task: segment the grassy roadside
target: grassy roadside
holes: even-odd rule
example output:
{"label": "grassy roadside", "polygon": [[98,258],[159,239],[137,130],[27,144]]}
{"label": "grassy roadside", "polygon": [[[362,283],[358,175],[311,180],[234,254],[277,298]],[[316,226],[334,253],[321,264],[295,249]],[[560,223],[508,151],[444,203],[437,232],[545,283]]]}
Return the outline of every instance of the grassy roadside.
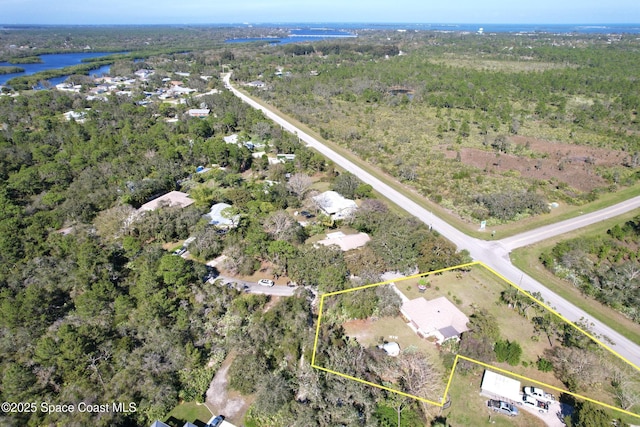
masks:
{"label": "grassy roadside", "polygon": [[[450,211],[437,204],[430,201],[411,187],[403,184],[378,168],[364,161],[350,151],[335,143],[325,139],[317,132],[271,105],[253,96],[237,86],[236,88],[268,110],[292,123],[306,133],[315,138],[350,161],[366,170],[381,181],[408,197],[413,201],[434,214],[465,234],[479,239],[490,240],[494,238],[488,230],[480,232],[478,223],[474,223],[461,219]],[[495,239],[500,239],[521,233],[536,228],[572,218],[616,204],[640,194],[640,183],[631,187],[625,188],[614,193],[606,193],[601,195],[599,199],[591,203],[580,206],[566,206],[561,209],[553,211],[549,214],[541,215],[523,220],[489,228],[496,231]]]}
{"label": "grassy roadside", "polygon": [[578,230],[529,246],[514,250],[511,254],[511,260],[514,265],[535,279],[545,284],[545,286],[563,298],[569,301],[595,318],[636,343],[640,343],[640,326],[609,307],[604,305],[593,299],[585,297],[579,290],[556,277],[539,262],[539,257],[542,252],[551,249],[557,242],[580,236],[592,236],[601,235],[616,224],[620,224],[638,215],[636,210],[617,217],[603,221],[583,229]]}

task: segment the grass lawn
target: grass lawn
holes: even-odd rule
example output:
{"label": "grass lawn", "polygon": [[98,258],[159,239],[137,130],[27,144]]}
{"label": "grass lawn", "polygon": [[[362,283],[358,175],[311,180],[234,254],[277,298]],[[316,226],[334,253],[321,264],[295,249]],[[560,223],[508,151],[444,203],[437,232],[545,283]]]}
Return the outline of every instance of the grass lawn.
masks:
{"label": "grass lawn", "polygon": [[[535,363],[545,350],[551,348],[545,335],[541,333],[536,340],[532,339],[536,334],[530,321],[505,305],[499,302],[500,292],[509,288],[508,284],[480,265],[475,265],[467,273],[454,270],[439,274],[431,274],[422,278],[416,278],[396,281],[396,287],[410,299],[423,297],[429,300],[442,296],[446,297],[469,317],[477,309],[481,308],[486,310],[497,319],[502,338],[518,342],[522,348],[522,363],[517,366],[494,362],[491,365],[566,391],[566,387],[551,372],[545,373],[538,371]],[[586,390],[578,390],[579,394],[616,406],[611,387],[608,383],[590,387]],[[625,363],[606,351],[601,362],[609,366],[626,367]],[[640,375],[636,372],[629,372],[630,381],[640,385]],[[418,284],[428,284],[428,289],[421,293],[418,289]],[[523,386],[536,384],[528,384],[523,379]],[[556,340],[553,345],[559,345]]]}
{"label": "grass lawn", "polygon": [[184,402],[177,406],[168,414],[166,423],[174,427],[182,427],[186,422],[190,422],[199,426],[204,426],[208,422],[212,415],[206,405],[195,402]]}
{"label": "grass lawn", "polygon": [[[535,341],[530,338],[535,335],[531,322],[499,301],[501,292],[509,288],[508,284],[481,266],[473,266],[469,272],[449,271],[442,274],[432,274],[422,279],[412,279],[396,282],[397,287],[410,299],[421,297],[431,300],[444,295],[469,317],[478,309],[486,309],[498,322],[502,338],[518,342],[522,348],[523,352],[522,360],[528,363],[536,362],[546,349],[550,348],[547,340],[543,337]],[[541,373],[534,367],[520,365],[515,367],[502,363],[493,363],[496,366],[555,386],[562,387],[561,383],[548,373]],[[425,280],[431,285],[425,292],[420,293],[418,289],[419,282],[423,284]]]}

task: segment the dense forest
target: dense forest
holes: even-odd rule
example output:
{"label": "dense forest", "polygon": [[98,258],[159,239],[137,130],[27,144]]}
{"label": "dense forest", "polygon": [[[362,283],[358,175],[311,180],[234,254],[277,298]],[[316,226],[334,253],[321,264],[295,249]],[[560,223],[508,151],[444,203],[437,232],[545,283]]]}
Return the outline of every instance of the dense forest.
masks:
{"label": "dense forest", "polygon": [[[312,294],[302,288],[296,296],[267,305],[268,299],[204,281],[214,273],[201,262],[225,253],[228,257],[225,272],[248,275],[265,265],[312,290],[329,291],[376,280],[386,270],[410,271],[439,268],[463,262],[467,257],[417,221],[395,215],[352,175],[338,173],[321,157],[298,144],[297,139],[271,126],[264,117],[225,91],[187,100],[187,104],[139,104],[140,96],[108,96],[107,101],[87,101],[84,95],[47,90],[0,98],[0,192],[2,211],[0,218],[0,303],[2,396],[4,400],[67,403],[136,402],[136,413],[3,413],[3,422],[12,425],[39,425],[59,422],[68,425],[143,425],[164,417],[180,401],[201,401],[213,375],[228,354],[240,354],[231,367],[231,386],[244,393],[257,393],[251,416],[257,420],[285,407],[300,425],[336,425],[336,419],[351,420],[355,406],[335,406],[336,396],[344,396],[344,381],[314,372],[301,361],[309,360],[313,327]],[[338,225],[324,218],[308,232],[293,219],[290,212],[309,203],[311,176],[318,177],[349,197],[362,198],[362,209],[350,220],[352,227],[371,234],[373,244],[349,257],[334,249],[303,244],[308,235]],[[269,165],[265,158],[255,160],[247,148],[226,144],[221,137],[234,133],[266,143],[272,153],[295,153],[296,163]],[[238,227],[222,235],[201,218],[215,201],[232,203],[240,217]],[[178,188],[188,191],[197,203],[187,208],[165,207],[136,217],[135,209],[159,195]],[[157,69],[170,58],[170,68],[216,71],[202,61],[188,65],[189,56],[172,56],[145,63]],[[192,235],[196,238],[190,246],[192,261],[170,254],[163,245],[174,245]],[[204,105],[216,113],[202,120],[184,115],[188,107]],[[122,60],[114,64],[113,71],[128,76],[141,65]],[[64,120],[62,114],[72,109],[87,111],[85,121]],[[216,78],[207,83],[187,81],[204,91],[221,86]],[[197,165],[219,165],[206,174],[194,174]],[[265,191],[264,179],[282,182]],[[271,391],[276,383],[281,391],[275,398]],[[370,392],[362,388],[358,395],[369,396]],[[173,124],[164,119],[182,117]]]}

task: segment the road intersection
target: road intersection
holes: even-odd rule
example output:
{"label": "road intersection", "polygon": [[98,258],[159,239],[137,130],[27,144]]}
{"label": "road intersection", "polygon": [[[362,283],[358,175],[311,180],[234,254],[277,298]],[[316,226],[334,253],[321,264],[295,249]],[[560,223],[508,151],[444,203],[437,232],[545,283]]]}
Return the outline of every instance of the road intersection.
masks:
{"label": "road intersection", "polygon": [[286,130],[296,135],[309,146],[342,168],[357,176],[360,180],[372,186],[376,191],[428,225],[448,239],[460,249],[468,250],[473,259],[483,262],[506,279],[529,292],[539,292],[546,303],[566,318],[574,322],[587,319],[592,333],[606,341],[610,348],[640,370],[640,343],[635,343],[556,294],[512,264],[509,255],[511,250],[553,237],[635,209],[640,208],[640,195],[619,204],[585,215],[533,230],[501,240],[485,241],[468,236],[390,186],[275,113],[266,108],[231,85],[229,81],[231,74],[225,74],[224,79],[226,87],[242,100],[254,108],[261,110],[265,116],[272,120]]}

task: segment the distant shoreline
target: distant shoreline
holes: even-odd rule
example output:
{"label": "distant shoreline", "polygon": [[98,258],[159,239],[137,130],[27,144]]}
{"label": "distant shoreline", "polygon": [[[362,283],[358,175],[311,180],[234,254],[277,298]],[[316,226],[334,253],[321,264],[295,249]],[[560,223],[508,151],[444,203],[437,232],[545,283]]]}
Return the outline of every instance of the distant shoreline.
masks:
{"label": "distant shoreline", "polygon": [[573,34],[640,34],[640,23],[592,23],[570,24],[554,24],[482,23],[392,23],[376,22],[283,22],[261,23],[232,23],[213,23],[205,24],[201,23],[183,24],[112,24],[74,25],[0,24],[0,30],[15,31],[26,31],[34,29],[57,28],[88,28],[161,27],[259,28],[308,29],[355,30],[386,30],[466,32],[477,32],[478,28],[483,28],[485,34],[496,33],[538,33]]}

